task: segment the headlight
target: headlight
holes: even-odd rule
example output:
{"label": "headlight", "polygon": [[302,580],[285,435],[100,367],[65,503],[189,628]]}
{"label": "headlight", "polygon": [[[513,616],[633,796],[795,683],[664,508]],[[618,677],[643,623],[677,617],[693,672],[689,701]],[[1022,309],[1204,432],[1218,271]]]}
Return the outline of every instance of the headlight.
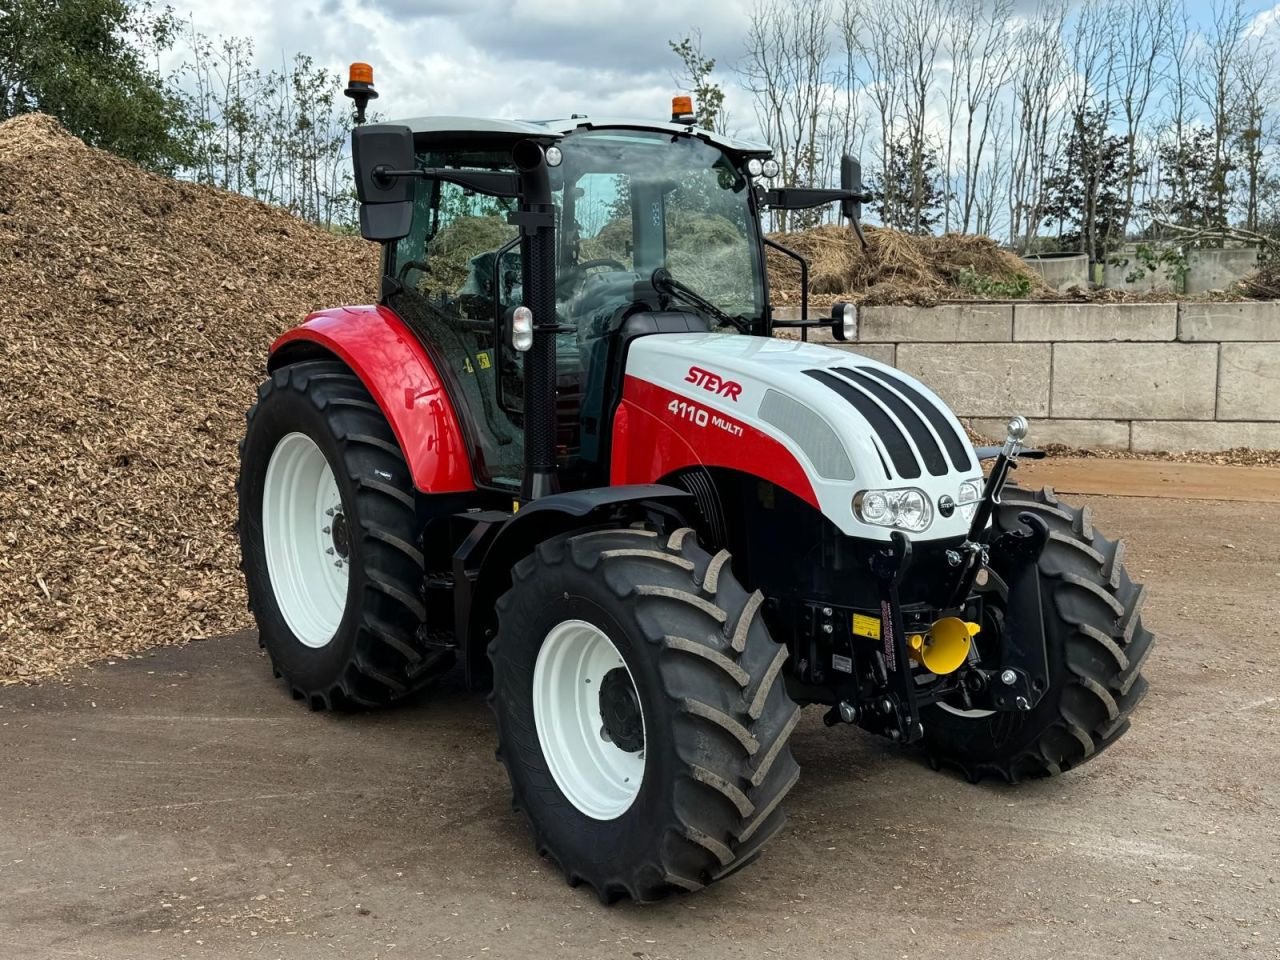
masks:
{"label": "headlight", "polygon": [[932,503],[924,492],[914,487],[896,490],[868,490],[857,493],[853,499],[853,509],[856,516],[865,523],[917,532],[925,530],[931,524],[933,513]]}
{"label": "headlight", "polygon": [[957,501],[962,517],[967,521],[972,521],[977,505],[981,498],[981,487],[977,481],[968,480],[961,483]]}

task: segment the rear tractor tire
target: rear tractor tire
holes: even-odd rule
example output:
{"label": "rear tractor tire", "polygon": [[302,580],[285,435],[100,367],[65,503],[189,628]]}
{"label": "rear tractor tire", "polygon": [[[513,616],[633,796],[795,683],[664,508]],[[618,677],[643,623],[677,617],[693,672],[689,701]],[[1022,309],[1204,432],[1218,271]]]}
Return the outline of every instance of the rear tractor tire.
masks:
{"label": "rear tractor tire", "polygon": [[624,897],[651,902],[678,890],[695,890],[750,863],[785,821],[781,802],[800,774],[787,743],[800,713],[785,691],[782,672],[787,650],[772,640],[760,615],[761,594],[748,594],[733,577],[727,551],[708,556],[687,527],[668,535],[637,527],[567,533],[548,540],[514,566],[512,587],[498,602],[499,631],[490,646],[499,750],[513,788],[513,805],[531,821],[537,852],[557,862],[570,884],[587,883],[606,904]]}
{"label": "rear tractor tire", "polygon": [[383,706],[423,688],[453,665],[453,652],[430,647],[421,639],[423,562],[416,519],[415,492],[406,462],[388,422],[357,377],[338,362],[312,361],[279,368],[259,389],[257,402],[248,412],[238,485],[240,542],[250,609],[258,624],[259,640],[293,696],[315,708]]}
{"label": "rear tractor tire", "polygon": [[[1155,640],[1141,622],[1144,588],[1131,580],[1123,564],[1124,543],[1107,539],[1093,529],[1089,508],[1076,508],[1061,502],[1050,488],[1034,492],[1008,485],[993,521],[1001,531],[1019,528],[1018,514],[1028,512],[1046,521],[1051,535],[1037,564],[1049,671],[1047,692],[1033,709],[1025,713],[967,711],[946,705],[933,705],[923,710],[924,744],[933,764],[956,766],[973,782],[990,775],[1010,782],[1062,773],[1087,761],[1117,741],[1130,727],[1130,716],[1147,691],[1147,682],[1140,672]],[[983,633],[976,638],[980,653]]]}

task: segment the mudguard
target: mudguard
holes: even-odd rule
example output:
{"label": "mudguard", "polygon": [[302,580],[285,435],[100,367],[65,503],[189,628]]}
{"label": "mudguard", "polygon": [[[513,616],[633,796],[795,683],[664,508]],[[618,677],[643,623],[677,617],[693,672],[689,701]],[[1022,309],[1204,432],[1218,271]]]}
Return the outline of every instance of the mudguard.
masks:
{"label": "mudguard", "polygon": [[394,312],[382,306],[359,306],[330,309],[311,314],[303,324],[283,334],[271,347],[267,368],[272,370],[289,363],[330,355],[343,361],[365,385],[388,420],[407,461],[415,487],[426,494],[468,492],[475,489],[463,433],[440,374],[420,342]]}
{"label": "mudguard", "polygon": [[[551,495],[525,505],[502,525],[481,558],[473,585],[460,568],[455,576],[455,635],[466,638],[467,647],[463,658],[469,687],[484,686],[488,674],[486,629],[492,629],[494,604],[511,583],[511,567],[549,538],[576,528],[601,525],[624,525],[657,512],[678,526],[686,525],[697,510],[690,492],[661,484],[641,484],[587,489]],[[475,558],[454,556],[466,568]]]}

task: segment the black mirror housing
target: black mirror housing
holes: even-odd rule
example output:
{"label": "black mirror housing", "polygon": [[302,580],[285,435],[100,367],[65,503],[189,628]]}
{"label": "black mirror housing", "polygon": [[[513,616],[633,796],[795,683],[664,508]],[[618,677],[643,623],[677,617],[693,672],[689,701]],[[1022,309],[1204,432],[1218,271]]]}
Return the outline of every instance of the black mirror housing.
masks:
{"label": "black mirror housing", "polygon": [[[841,161],[841,190],[861,195],[863,191],[860,161],[845,153]],[[861,201],[846,197],[841,202],[841,212],[848,219],[855,221],[861,219]]]}
{"label": "black mirror housing", "polygon": [[414,145],[412,132],[408,126],[388,125],[368,125],[355,127],[352,132],[352,154],[357,197],[361,205],[359,217],[362,237],[377,242],[390,242],[406,236],[411,226],[414,183],[410,177],[387,177],[379,174],[383,170],[412,170],[414,166]]}

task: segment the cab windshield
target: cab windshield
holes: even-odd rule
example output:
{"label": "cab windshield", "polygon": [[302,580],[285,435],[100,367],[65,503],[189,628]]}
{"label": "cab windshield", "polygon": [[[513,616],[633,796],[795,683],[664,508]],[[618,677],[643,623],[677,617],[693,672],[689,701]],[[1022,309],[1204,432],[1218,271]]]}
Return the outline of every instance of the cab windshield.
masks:
{"label": "cab windshield", "polygon": [[644,131],[602,129],[570,134],[560,144],[564,162],[552,172],[560,208],[558,296],[562,317],[581,330],[635,300],[637,283],[643,288],[657,268],[665,268],[678,283],[691,289],[726,315],[751,320],[761,317],[764,301],[758,234],[748,199],[749,182],[721,150],[693,136]]}

